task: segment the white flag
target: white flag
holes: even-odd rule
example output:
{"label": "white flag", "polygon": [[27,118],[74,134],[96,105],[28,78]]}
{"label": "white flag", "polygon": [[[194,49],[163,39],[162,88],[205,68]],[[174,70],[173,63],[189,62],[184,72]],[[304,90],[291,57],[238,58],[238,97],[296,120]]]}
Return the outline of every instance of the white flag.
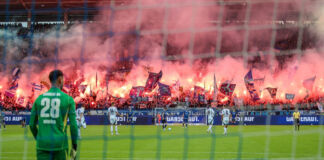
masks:
{"label": "white flag", "polygon": [[317,101],[317,105],[320,112],[323,112],[323,106],[318,102]]}

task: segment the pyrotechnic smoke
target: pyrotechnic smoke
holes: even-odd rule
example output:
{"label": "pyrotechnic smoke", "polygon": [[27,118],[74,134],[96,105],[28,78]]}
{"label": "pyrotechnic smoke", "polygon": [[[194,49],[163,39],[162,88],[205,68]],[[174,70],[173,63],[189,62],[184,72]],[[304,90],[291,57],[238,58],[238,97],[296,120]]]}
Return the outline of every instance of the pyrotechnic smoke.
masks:
{"label": "pyrotechnic smoke", "polygon": [[317,2],[315,6],[316,7],[312,7],[313,11],[313,15],[315,20],[316,20],[315,27],[315,31],[316,31],[315,33],[320,36],[318,36],[321,41],[319,44],[320,44],[320,47],[323,52],[324,48],[323,50],[324,34],[324,5],[323,1],[317,1]]}
{"label": "pyrotechnic smoke", "polygon": [[[273,10],[274,4],[270,1],[266,3],[252,4],[251,8],[250,21],[248,27],[252,28],[259,25],[269,25],[269,28],[249,31],[247,51],[252,52],[260,52],[260,56],[254,56],[248,57],[249,63],[241,56],[232,57],[226,54],[230,52],[236,52],[241,53],[244,47],[246,29],[228,29],[242,25],[246,16],[247,6],[234,4],[230,5],[225,5],[221,13],[221,5],[207,1],[167,0],[133,0],[122,6],[118,6],[113,10],[107,10],[100,12],[93,23],[79,23],[74,25],[68,30],[58,30],[54,29],[42,34],[36,33],[33,46],[47,48],[49,53],[31,55],[15,52],[13,45],[7,45],[8,54],[6,61],[18,61],[19,66],[23,69],[23,75],[19,82],[22,88],[30,88],[29,82],[34,81],[38,82],[47,78],[48,72],[56,67],[63,70],[67,77],[84,75],[86,83],[94,86],[94,78],[97,72],[100,83],[104,84],[106,74],[112,72],[117,66],[128,71],[124,74],[116,73],[125,81],[117,80],[109,80],[109,93],[115,96],[127,97],[132,86],[144,86],[148,75],[147,71],[156,72],[163,71],[162,82],[170,85],[179,79],[181,86],[189,90],[196,85],[203,87],[204,83],[208,91],[213,84],[213,76],[215,72],[218,85],[227,80],[238,85],[234,93],[239,97],[248,97],[243,79],[248,70],[253,67],[253,78],[260,78],[265,77],[264,85],[257,87],[261,90],[267,87],[278,87],[278,98],[283,99],[284,93],[295,93],[297,98],[305,97],[306,92],[302,85],[302,80],[317,75],[314,90],[318,94],[324,94],[324,70],[321,64],[324,60],[323,55],[314,49],[306,50],[304,55],[300,59],[296,56],[292,56],[288,59],[277,61],[274,56],[262,53],[270,51],[272,34],[271,23],[273,23]],[[279,4],[276,20],[281,21],[293,20],[298,21],[298,15],[290,17],[292,11],[296,12],[300,11],[300,5],[294,1]],[[220,45],[221,58],[213,59],[209,58],[193,60],[189,58],[193,56],[204,54],[214,55],[217,48],[219,32],[215,29],[219,22],[223,30]],[[278,31],[275,41],[285,41],[298,33],[298,26],[286,32]],[[270,99],[270,95],[263,90],[261,98]],[[176,58],[176,61],[165,61],[169,58]],[[125,65],[122,61],[129,61],[130,65]],[[15,43],[12,44],[26,45],[19,41]],[[0,80],[2,86],[7,80]],[[31,89],[24,89],[26,93]],[[221,20],[218,14],[222,14]],[[13,68],[13,64],[7,68]],[[99,87],[93,89],[98,91]]]}

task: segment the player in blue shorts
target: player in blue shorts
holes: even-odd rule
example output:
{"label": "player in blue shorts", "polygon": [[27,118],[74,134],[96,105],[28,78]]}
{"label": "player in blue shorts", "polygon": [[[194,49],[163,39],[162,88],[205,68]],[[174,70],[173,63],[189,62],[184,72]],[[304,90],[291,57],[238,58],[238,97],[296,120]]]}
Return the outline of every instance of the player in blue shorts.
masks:
{"label": "player in blue shorts", "polygon": [[127,122],[129,126],[130,124],[133,128],[134,125],[134,121],[133,118],[134,114],[132,108],[133,107],[129,107],[129,110],[127,114]]}
{"label": "player in blue shorts", "polygon": [[164,108],[161,114],[162,120],[162,127],[164,131],[165,131],[165,130],[167,126],[167,113],[166,108]]}
{"label": "player in blue shorts", "polygon": [[188,126],[189,112],[186,108],[183,113],[183,128],[186,124],[186,129]]}

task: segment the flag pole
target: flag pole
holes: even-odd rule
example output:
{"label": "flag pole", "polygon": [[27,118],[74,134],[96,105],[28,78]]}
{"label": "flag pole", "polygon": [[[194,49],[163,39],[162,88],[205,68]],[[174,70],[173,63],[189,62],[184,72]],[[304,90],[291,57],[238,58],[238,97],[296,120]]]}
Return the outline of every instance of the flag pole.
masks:
{"label": "flag pole", "polygon": [[97,71],[96,73],[96,89],[97,87]]}
{"label": "flag pole", "polygon": [[214,88],[213,101],[216,102],[217,98],[217,92],[218,88],[217,87],[215,73],[214,76]]}

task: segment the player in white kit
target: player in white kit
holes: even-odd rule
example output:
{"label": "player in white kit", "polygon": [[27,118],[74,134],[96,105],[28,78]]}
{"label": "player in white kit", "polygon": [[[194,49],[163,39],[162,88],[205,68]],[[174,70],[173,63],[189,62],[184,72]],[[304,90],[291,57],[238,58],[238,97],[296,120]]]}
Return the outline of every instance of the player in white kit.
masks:
{"label": "player in white kit", "polygon": [[111,135],[113,135],[113,125],[115,125],[115,131],[116,135],[120,135],[118,134],[117,121],[117,117],[119,114],[117,109],[114,105],[114,103],[112,103],[111,107],[108,108],[108,113],[111,126]]}
{"label": "player in white kit", "polygon": [[229,109],[228,109],[224,106],[222,111],[221,112],[222,120],[222,124],[224,127],[224,135],[227,135],[227,128],[231,120],[230,117],[231,119],[231,113]]}
{"label": "player in white kit", "polygon": [[209,105],[206,111],[207,119],[207,123],[209,126],[207,130],[207,132],[212,133],[212,129],[214,118],[215,113],[213,109],[212,109]]}
{"label": "player in white kit", "polygon": [[85,128],[84,129],[86,128],[86,124],[84,116],[84,113],[85,109],[82,104],[78,104],[77,107],[76,113],[76,117],[78,129],[78,135],[80,139],[81,137],[81,127]]}

